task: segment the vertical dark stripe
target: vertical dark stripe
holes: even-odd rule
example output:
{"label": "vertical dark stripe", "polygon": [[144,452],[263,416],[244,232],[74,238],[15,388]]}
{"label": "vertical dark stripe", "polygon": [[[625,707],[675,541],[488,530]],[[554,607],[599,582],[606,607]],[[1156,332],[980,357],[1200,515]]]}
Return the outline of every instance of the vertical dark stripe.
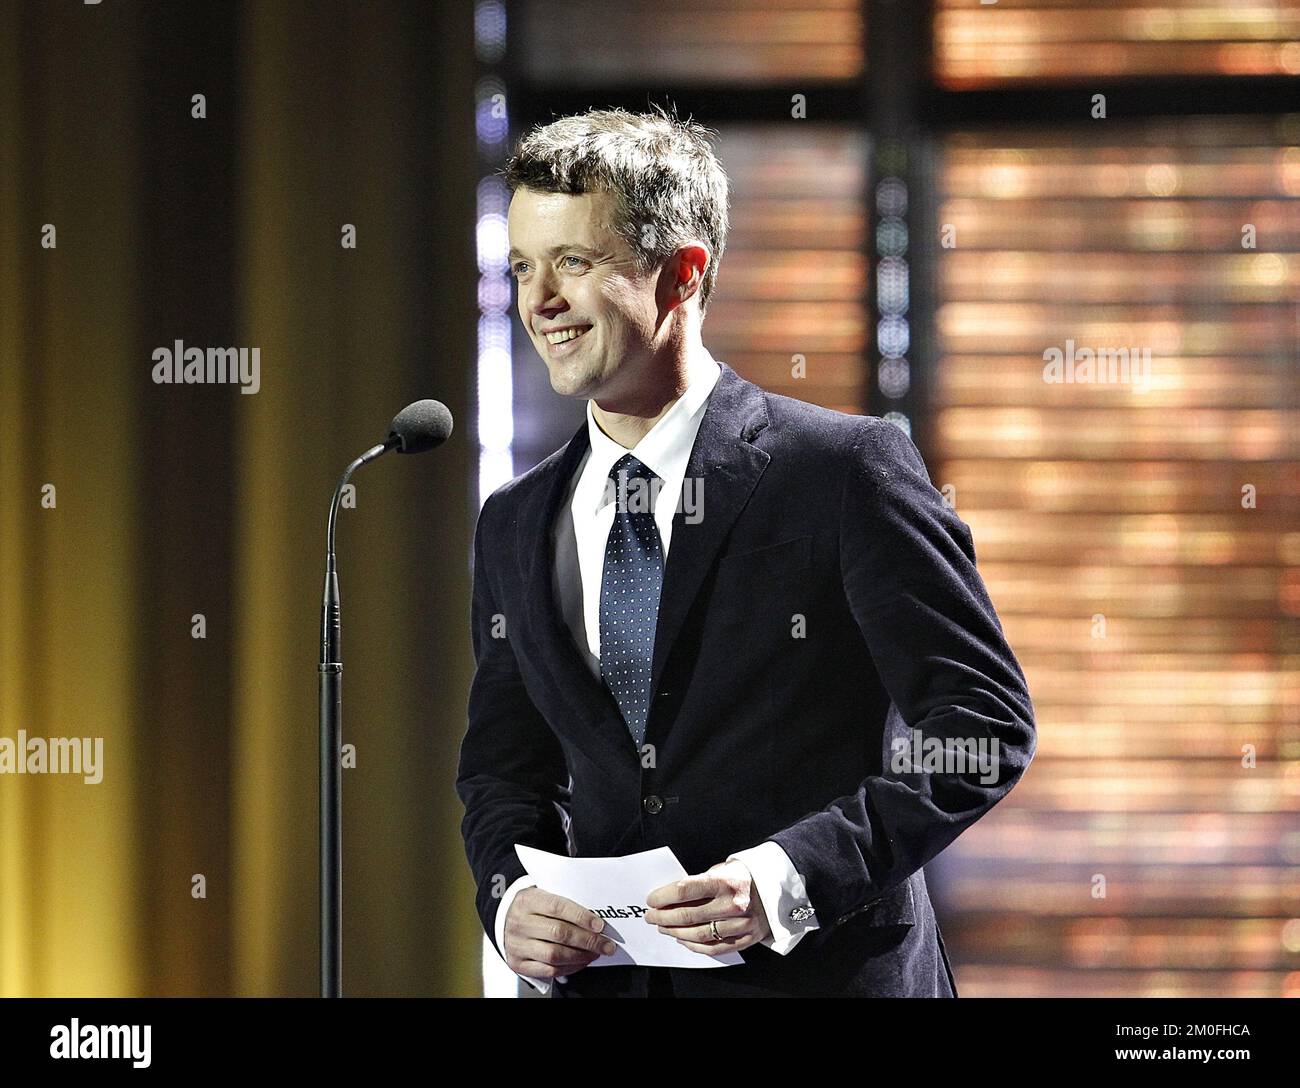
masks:
{"label": "vertical dark stripe", "polygon": [[[22,88],[20,112],[22,128],[18,156],[22,190],[17,199],[28,216],[29,234],[18,234],[23,285],[24,359],[15,361],[24,371],[24,405],[16,421],[21,430],[23,447],[33,452],[19,462],[25,469],[22,490],[38,516],[22,519],[25,531],[24,554],[29,557],[42,556],[49,523],[40,519],[40,488],[50,481],[42,478],[47,438],[41,424],[50,409],[50,369],[41,365],[49,348],[45,333],[48,308],[47,251],[40,248],[34,232],[53,217],[42,171],[50,159],[48,132],[50,106],[43,78],[49,46],[47,25],[30,5],[15,20],[21,27]],[[49,674],[51,656],[46,626],[38,621],[41,600],[46,600],[50,574],[46,563],[31,563],[22,592],[25,599],[23,643],[27,672],[24,708],[32,723],[50,721],[50,702],[43,679]],[[26,840],[20,856],[26,860],[48,855],[43,839],[45,822],[36,818],[20,831]],[[48,941],[34,938],[28,945],[32,977],[45,984],[49,968]],[[35,934],[44,935],[44,919],[32,917],[30,924]],[[37,902],[38,888],[29,889],[27,902]]]}
{"label": "vertical dark stripe", "polygon": [[[237,232],[233,161],[239,108],[234,21],[225,6],[153,4],[138,28],[141,132],[138,281],[142,298],[138,334],[138,395],[147,447],[141,460],[144,521],[139,571],[143,596],[140,683],[143,711],[139,725],[141,833],[148,843],[141,855],[146,992],[169,995],[229,993],[230,887],[231,588],[232,404],[242,395],[234,386],[153,384],[151,353],[159,346],[236,347],[234,260]],[[197,92],[207,96],[207,119],[192,119],[190,97]],[[206,876],[207,901],[191,899],[191,876]],[[191,615],[206,616],[206,639],[191,638]]]}

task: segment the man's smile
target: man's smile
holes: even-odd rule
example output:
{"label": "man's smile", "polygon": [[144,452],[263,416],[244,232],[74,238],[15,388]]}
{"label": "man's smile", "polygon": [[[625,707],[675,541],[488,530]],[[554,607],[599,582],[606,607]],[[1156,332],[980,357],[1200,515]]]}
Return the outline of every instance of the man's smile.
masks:
{"label": "man's smile", "polygon": [[572,326],[557,330],[543,333],[551,355],[557,357],[562,356],[574,350],[574,344],[584,336],[584,334],[594,326],[588,325]]}

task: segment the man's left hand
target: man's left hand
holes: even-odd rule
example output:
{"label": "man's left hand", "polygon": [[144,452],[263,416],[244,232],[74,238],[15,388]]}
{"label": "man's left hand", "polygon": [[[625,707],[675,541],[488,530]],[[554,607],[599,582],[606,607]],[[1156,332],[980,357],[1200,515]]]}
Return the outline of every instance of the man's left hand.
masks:
{"label": "man's left hand", "polygon": [[[646,922],[657,926],[660,932],[673,936],[685,947],[712,957],[730,951],[740,951],[764,940],[772,931],[747,865],[737,860],[715,864],[704,874],[688,876],[655,889],[647,896]],[[719,940],[714,940],[711,922],[715,922]]]}

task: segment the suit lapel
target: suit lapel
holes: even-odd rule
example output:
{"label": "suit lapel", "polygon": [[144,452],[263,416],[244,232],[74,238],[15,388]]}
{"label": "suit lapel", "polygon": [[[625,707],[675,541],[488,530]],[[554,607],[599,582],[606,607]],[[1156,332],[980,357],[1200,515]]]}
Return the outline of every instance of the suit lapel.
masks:
{"label": "suit lapel", "polygon": [[[688,461],[684,486],[698,486],[701,503],[693,521],[687,522],[684,509],[676,510],[661,597],[652,672],[652,691],[658,690],[665,664],[716,555],[771,458],[750,442],[768,422],[761,390],[721,362],[721,374],[709,400]],[[553,590],[554,550],[551,531],[579,463],[589,447],[586,419],[564,448],[551,456],[552,464],[519,513],[517,551],[523,568],[527,612],[541,636],[544,662],[558,690],[579,710],[596,740],[621,758],[638,755],[611,693],[587,667],[563,621]],[[621,728],[609,729],[611,717]]]}
{"label": "suit lapel", "polygon": [[721,375],[710,399],[687,464],[683,490],[697,479],[701,502],[694,521],[688,522],[683,508],[675,512],[659,610],[652,670],[652,692],[659,691],[664,668],[702,584],[734,522],[744,508],[771,457],[751,444],[753,437],[768,423],[761,389],[743,379],[723,362]]}
{"label": "suit lapel", "polygon": [[[564,449],[553,456],[554,464],[521,512],[517,525],[517,549],[525,568],[526,608],[541,642],[543,665],[550,675],[553,687],[577,710],[595,742],[604,747],[616,758],[638,757],[630,732],[622,724],[621,714],[612,695],[598,677],[593,676],[565,624],[553,591],[554,547],[551,532],[577,467],[590,445],[585,420]],[[618,730],[610,728],[610,717],[621,726]]]}

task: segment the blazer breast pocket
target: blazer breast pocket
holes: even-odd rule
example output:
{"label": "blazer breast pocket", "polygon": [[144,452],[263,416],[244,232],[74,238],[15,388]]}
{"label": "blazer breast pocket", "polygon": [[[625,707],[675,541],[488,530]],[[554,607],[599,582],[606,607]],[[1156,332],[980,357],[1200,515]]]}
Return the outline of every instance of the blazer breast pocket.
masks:
{"label": "blazer breast pocket", "polygon": [[727,644],[729,653],[735,653],[734,640],[738,631],[744,631],[755,640],[748,644],[750,651],[757,653],[756,647],[774,645],[773,639],[788,640],[794,615],[806,612],[813,597],[810,586],[812,567],[812,535],[806,535],[722,556],[718,561],[713,589],[714,604],[708,621],[713,635]]}
{"label": "blazer breast pocket", "polygon": [[729,553],[720,558],[718,564],[718,578],[723,579],[745,579],[794,574],[807,569],[811,565],[813,536],[804,535],[742,551]]}

